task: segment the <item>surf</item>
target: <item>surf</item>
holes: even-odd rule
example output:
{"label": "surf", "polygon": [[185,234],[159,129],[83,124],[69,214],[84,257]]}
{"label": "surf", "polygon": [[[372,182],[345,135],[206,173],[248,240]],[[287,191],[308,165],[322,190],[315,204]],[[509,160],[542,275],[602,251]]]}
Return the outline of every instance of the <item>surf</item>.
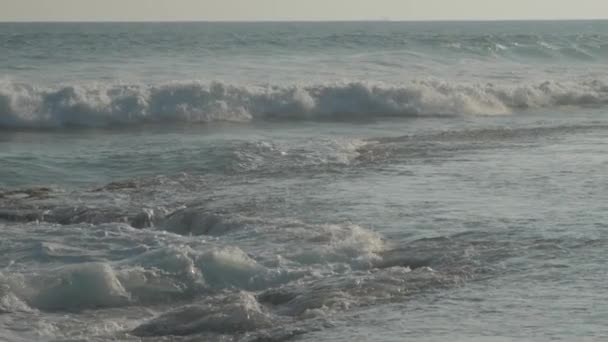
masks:
{"label": "surf", "polygon": [[496,115],[541,108],[605,106],[608,102],[608,84],[601,80],[592,79],[587,81],[571,82],[546,81],[517,84],[472,83],[436,80],[418,80],[397,84],[360,82],[254,86],[217,82],[179,81],[157,84],[78,83],[51,87],[27,83],[7,82],[0,83],[0,128],[38,128],[137,126],[150,123],[204,123],[224,121],[235,122],[249,122],[257,120],[366,120],[387,117],[447,116],[462,115]]}

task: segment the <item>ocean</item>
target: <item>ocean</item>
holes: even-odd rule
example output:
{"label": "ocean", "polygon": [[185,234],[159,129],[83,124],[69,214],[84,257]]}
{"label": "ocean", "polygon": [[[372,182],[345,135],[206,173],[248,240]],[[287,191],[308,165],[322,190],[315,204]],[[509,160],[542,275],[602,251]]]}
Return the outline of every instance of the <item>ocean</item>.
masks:
{"label": "ocean", "polygon": [[9,342],[42,341],[521,341],[603,341],[608,339],[608,177],[608,21],[386,22],[151,23],[0,23],[0,340]]}

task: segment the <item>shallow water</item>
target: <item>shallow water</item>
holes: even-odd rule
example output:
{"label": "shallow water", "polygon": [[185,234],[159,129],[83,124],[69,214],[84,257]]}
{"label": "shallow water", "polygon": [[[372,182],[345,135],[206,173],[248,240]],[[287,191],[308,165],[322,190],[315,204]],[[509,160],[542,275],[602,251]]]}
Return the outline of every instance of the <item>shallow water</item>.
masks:
{"label": "shallow water", "polygon": [[[606,175],[608,160],[604,153],[608,124],[604,113],[608,97],[602,60],[606,43],[606,22],[563,23],[427,23],[259,24],[169,24],[81,25],[86,35],[74,33],[72,25],[0,24],[0,40],[11,56],[0,69],[7,76],[0,90],[0,298],[0,338],[9,341],[287,341],[403,341],[546,341],[601,340],[608,337],[606,291]],[[313,64],[331,71],[310,76]],[[566,49],[574,46],[587,52],[583,57]]]}

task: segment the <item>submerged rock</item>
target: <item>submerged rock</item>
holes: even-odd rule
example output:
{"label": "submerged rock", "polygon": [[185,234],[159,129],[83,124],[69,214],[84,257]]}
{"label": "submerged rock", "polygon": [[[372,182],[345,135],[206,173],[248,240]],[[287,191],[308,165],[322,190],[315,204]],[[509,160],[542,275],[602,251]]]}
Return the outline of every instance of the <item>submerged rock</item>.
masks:
{"label": "submerged rock", "polygon": [[0,199],[7,199],[11,200],[20,199],[28,199],[33,198],[38,199],[42,199],[50,197],[50,194],[53,190],[47,187],[37,187],[33,188],[23,189],[18,190],[4,191],[5,192],[0,191]]}
{"label": "submerged rock", "polygon": [[218,236],[223,235],[231,231],[242,228],[243,224],[237,220],[232,219],[222,214],[206,212],[204,209],[196,208],[185,208],[177,211],[167,216],[165,220],[160,225],[161,229],[180,235],[192,235],[196,236],[205,235]]}
{"label": "submerged rock", "polygon": [[198,304],[182,307],[164,314],[148,322],[141,325],[132,331],[133,335],[141,337],[152,336],[184,336],[202,333],[208,333],[231,334],[248,332],[272,327],[271,317],[256,300],[254,296],[248,293],[243,292],[238,294],[225,297],[219,300],[213,299]]}

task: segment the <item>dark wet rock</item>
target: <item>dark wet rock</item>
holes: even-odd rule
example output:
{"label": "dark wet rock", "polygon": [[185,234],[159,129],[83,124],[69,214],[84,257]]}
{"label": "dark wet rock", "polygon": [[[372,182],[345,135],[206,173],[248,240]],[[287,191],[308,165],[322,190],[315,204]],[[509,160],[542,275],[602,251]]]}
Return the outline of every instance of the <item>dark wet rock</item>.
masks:
{"label": "dark wet rock", "polygon": [[138,214],[137,214],[129,220],[132,227],[140,229],[152,227],[154,224],[155,214],[153,210],[149,209],[144,209],[143,211]]}
{"label": "dark wet rock", "polygon": [[261,303],[266,304],[275,305],[279,305],[287,303],[292,300],[297,296],[297,293],[290,291],[286,289],[271,289],[261,293],[257,295],[257,298]]}
{"label": "dark wet rock", "polygon": [[0,219],[2,220],[14,222],[27,222],[40,221],[44,220],[45,216],[45,212],[40,210],[24,209],[25,210],[13,209],[0,209]]}
{"label": "dark wet rock", "polygon": [[35,188],[23,189],[0,192],[0,199],[31,199],[33,198],[38,199],[42,199],[50,197],[50,194],[53,190],[47,187],[39,187]]}
{"label": "dark wet rock", "polygon": [[204,235],[219,236],[242,227],[242,224],[222,214],[218,213],[208,212],[200,208],[185,208],[177,211],[169,215],[160,223],[160,227],[164,230],[181,235],[192,235],[197,236]]}
{"label": "dark wet rock", "polygon": [[93,192],[114,191],[130,189],[134,189],[138,188],[138,184],[133,180],[128,180],[124,181],[120,181],[112,182],[102,187],[93,190]]}
{"label": "dark wet rock", "polygon": [[244,341],[249,342],[282,342],[292,340],[298,337],[307,333],[308,331],[304,329],[294,329],[290,330],[283,330],[275,331],[277,330],[261,332]]}
{"label": "dark wet rock", "polygon": [[118,223],[126,223],[131,225],[132,227],[141,229],[153,227],[158,220],[164,218],[165,211],[161,208],[156,210],[150,209],[125,208],[119,207],[100,207],[78,206],[56,206],[58,207],[29,205],[21,203],[11,203],[12,208],[5,209],[1,208],[3,203],[0,201],[0,220],[15,222],[45,222],[66,225],[86,223],[93,224]]}
{"label": "dark wet rock", "polygon": [[46,218],[46,221],[65,225],[83,223],[100,224],[113,222],[122,223],[128,223],[129,219],[129,214],[120,208],[109,207],[107,208],[83,207],[66,207],[64,208],[56,208],[52,210]]}

